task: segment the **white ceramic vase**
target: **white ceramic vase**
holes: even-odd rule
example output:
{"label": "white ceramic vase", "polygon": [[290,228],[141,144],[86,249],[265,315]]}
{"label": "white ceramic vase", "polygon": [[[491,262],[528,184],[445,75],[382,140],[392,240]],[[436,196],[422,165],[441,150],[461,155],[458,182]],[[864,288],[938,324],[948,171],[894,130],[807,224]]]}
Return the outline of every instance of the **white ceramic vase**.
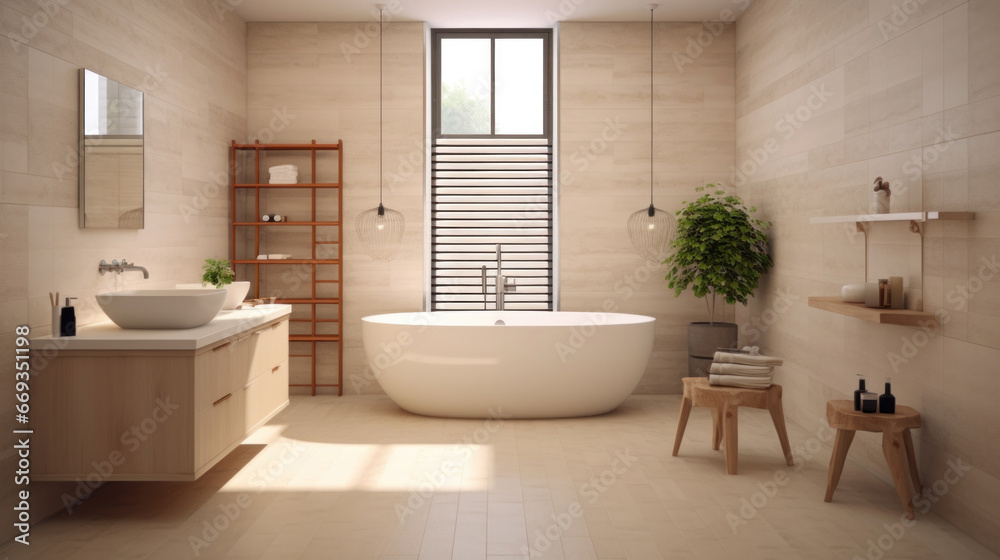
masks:
{"label": "white ceramic vase", "polygon": [[883,190],[878,191],[874,191],[872,199],[872,214],[886,214],[890,213],[890,196],[887,191]]}

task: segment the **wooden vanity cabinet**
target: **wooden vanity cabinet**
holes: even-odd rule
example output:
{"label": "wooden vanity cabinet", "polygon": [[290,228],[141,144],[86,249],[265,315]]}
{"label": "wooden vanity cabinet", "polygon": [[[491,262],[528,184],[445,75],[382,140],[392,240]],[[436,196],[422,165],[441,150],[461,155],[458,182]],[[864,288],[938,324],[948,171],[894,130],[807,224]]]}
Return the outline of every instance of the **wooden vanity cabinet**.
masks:
{"label": "wooden vanity cabinet", "polygon": [[97,477],[101,480],[196,480],[288,404],[288,320],[285,316],[196,350],[78,350],[60,351],[32,381],[33,477],[38,480],[73,480]]}

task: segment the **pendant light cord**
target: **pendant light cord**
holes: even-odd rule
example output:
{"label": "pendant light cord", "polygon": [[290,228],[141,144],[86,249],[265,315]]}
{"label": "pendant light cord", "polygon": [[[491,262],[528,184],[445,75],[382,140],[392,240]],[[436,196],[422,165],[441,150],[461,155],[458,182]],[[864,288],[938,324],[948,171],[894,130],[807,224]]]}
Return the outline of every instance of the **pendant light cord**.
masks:
{"label": "pendant light cord", "polygon": [[383,147],[382,143],[383,129],[383,12],[384,8],[380,6],[379,9],[380,20],[379,25],[379,89],[379,171],[380,207],[382,207],[383,175]]}
{"label": "pendant light cord", "polygon": [[653,11],[656,6],[651,4],[650,9],[650,101],[650,193],[650,211],[652,216],[653,208],[653,169],[654,147],[654,126],[653,113],[654,75],[653,52],[654,48],[653,33]]}

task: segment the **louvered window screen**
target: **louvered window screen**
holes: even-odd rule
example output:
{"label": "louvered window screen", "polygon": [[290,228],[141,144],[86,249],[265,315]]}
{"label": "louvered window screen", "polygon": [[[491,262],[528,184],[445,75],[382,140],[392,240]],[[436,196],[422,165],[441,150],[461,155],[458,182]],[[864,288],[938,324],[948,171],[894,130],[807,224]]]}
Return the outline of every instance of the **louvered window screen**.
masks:
{"label": "louvered window screen", "polygon": [[[505,294],[506,310],[553,310],[553,247],[552,146],[548,139],[524,138],[448,139],[436,140],[432,156],[432,305],[434,310],[495,309],[496,245],[501,245],[502,273],[516,283],[516,291]],[[482,294],[482,265],[487,267],[487,295]]]}
{"label": "louvered window screen", "polygon": [[[554,202],[553,189],[553,150],[551,134],[550,32],[532,33],[479,30],[474,32],[436,31],[434,133],[431,157],[431,310],[491,310],[496,308],[497,245],[501,248],[503,275],[517,286],[504,296],[506,310],[554,310],[553,253]],[[493,80],[468,95],[473,99],[478,92],[486,92],[478,101],[485,116],[476,121],[479,134],[446,133],[454,121],[448,121],[444,135],[441,128],[441,39],[473,38],[483,47],[488,66],[484,73]],[[502,104],[503,95],[509,95],[512,84],[502,80],[504,72],[503,48],[511,47],[509,42],[498,47],[496,43],[518,38],[543,39],[546,60],[536,66],[543,75],[535,83],[546,91],[535,96],[544,104],[536,106],[539,121],[516,119]],[[540,134],[505,134],[497,130],[516,120],[519,127],[534,121]],[[486,294],[482,284],[483,265],[486,269]]]}

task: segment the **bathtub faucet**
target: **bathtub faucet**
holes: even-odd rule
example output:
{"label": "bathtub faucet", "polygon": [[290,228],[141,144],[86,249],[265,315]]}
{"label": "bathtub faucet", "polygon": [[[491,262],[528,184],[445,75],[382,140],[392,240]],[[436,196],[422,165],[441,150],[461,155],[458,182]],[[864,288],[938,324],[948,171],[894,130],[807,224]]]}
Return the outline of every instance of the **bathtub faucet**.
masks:
{"label": "bathtub faucet", "polygon": [[499,312],[504,310],[504,293],[516,291],[516,284],[514,279],[510,279],[509,284],[507,278],[502,275],[502,268],[501,259],[502,255],[501,248],[501,244],[496,244],[497,262],[497,269],[495,282],[496,300],[496,308]]}

